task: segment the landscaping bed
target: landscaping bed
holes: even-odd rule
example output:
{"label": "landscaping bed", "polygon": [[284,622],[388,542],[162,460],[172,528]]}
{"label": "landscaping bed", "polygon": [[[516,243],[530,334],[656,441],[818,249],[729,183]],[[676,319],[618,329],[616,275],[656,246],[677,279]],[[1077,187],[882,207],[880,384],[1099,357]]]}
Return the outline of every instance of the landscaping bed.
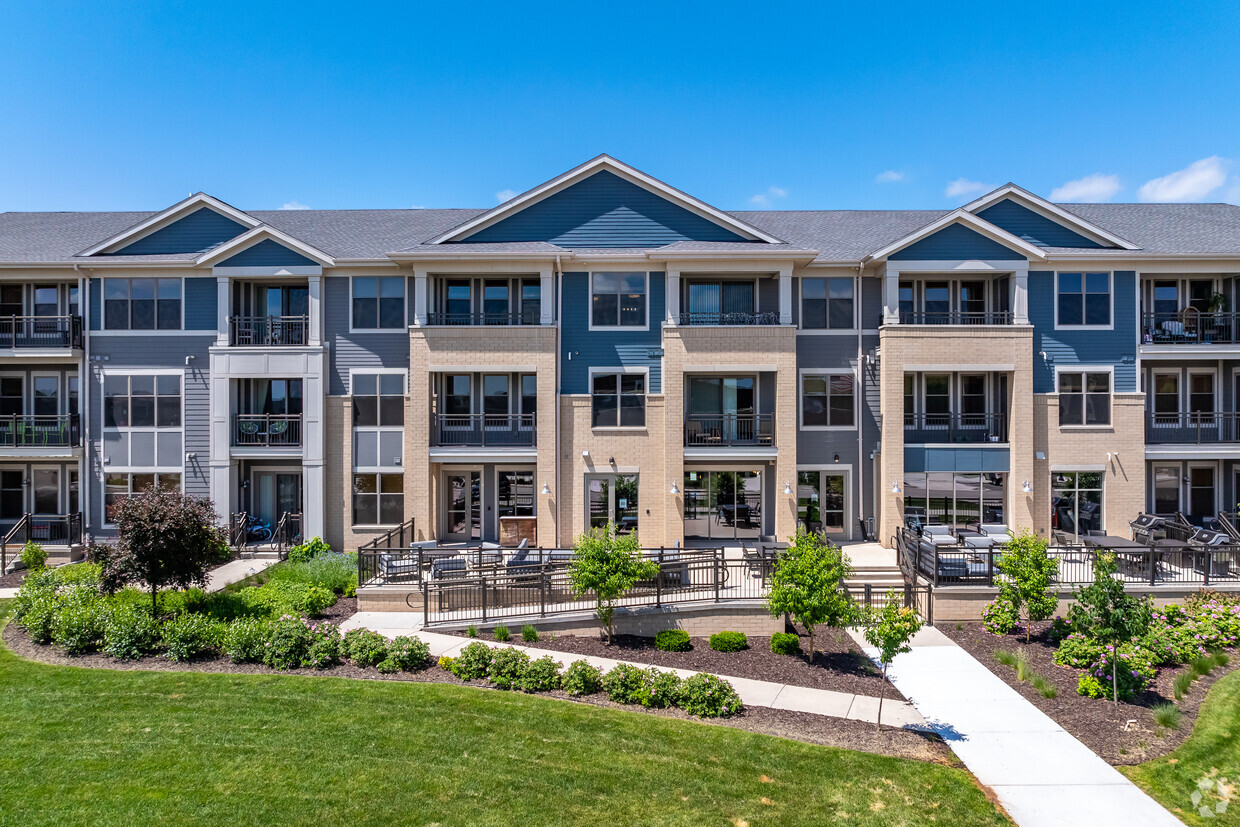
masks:
{"label": "landscaping bed", "polygon": [[20,586],[27,574],[27,569],[19,569],[11,573],[0,575],[0,588],[14,588]]}
{"label": "landscaping bed", "polygon": [[[1083,670],[1056,664],[1053,659],[1057,644],[1050,639],[1051,622],[1036,622],[1031,625],[1031,642],[1026,645],[1024,631],[1000,636],[988,632],[980,622],[942,625],[938,628],[1057,723],[1110,763],[1117,765],[1137,764],[1168,753],[1184,741],[1191,732],[1207,690],[1220,678],[1240,666],[1233,650],[1231,662],[1198,679],[1176,704],[1182,715],[1177,729],[1159,726],[1154,720],[1152,706],[1174,701],[1173,683],[1192,668],[1186,664],[1161,666],[1153,683],[1148,689],[1114,705],[1111,701],[1078,695],[1077,686]],[[1000,650],[1024,653],[1034,672],[1056,689],[1056,697],[1047,698],[1028,681],[1019,681],[1013,668],[998,662],[995,652]]]}

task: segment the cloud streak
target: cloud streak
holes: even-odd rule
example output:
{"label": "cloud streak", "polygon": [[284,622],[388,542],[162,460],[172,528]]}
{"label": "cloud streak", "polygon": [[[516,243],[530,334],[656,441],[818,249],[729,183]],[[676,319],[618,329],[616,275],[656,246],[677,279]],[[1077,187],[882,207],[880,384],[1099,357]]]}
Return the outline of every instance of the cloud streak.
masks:
{"label": "cloud streak", "polygon": [[498,203],[503,203],[508,201],[520,194],[511,189],[503,189],[495,193],[495,197]]}
{"label": "cloud streak", "polygon": [[887,170],[878,174],[874,179],[876,183],[895,183],[904,181],[906,177],[905,173],[897,170]]}
{"label": "cloud streak", "polygon": [[311,208],[295,200],[292,200],[287,202],[278,209],[283,210],[306,210]]}
{"label": "cloud streak", "polygon": [[772,201],[784,198],[788,195],[785,189],[775,186],[771,186],[765,192],[756,194],[749,199],[750,203],[759,206],[769,206]]}
{"label": "cloud streak", "polygon": [[1142,185],[1137,193],[1141,202],[1189,202],[1200,201],[1223,185],[1226,181],[1231,161],[1217,156],[1211,156],[1194,162],[1185,168],[1151,180]]}
{"label": "cloud streak", "polygon": [[987,185],[983,183],[966,179],[962,177],[948,183],[945,190],[945,196],[951,198],[983,192],[991,188]]}
{"label": "cloud streak", "polygon": [[1066,182],[1050,192],[1050,200],[1057,202],[1105,202],[1110,200],[1122,189],[1118,176],[1095,173],[1076,180]]}

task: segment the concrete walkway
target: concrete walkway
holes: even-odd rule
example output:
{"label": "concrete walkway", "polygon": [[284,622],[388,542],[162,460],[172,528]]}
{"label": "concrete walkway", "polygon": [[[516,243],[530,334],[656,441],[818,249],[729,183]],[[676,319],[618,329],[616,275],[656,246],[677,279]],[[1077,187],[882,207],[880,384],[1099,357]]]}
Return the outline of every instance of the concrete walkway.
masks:
{"label": "concrete walkway", "polygon": [[[859,695],[728,676],[718,675],[730,683],[746,705],[801,712],[874,723],[877,717],[879,699],[873,696]],[[456,655],[463,647],[474,641],[466,638],[421,630],[421,616],[416,613],[402,612],[365,612],[356,614],[340,625],[342,632],[355,628],[367,628],[391,638],[403,635],[415,635],[427,643],[433,658]],[[541,649],[517,643],[501,643],[491,640],[483,640],[488,646],[522,648],[532,659],[548,655],[565,665],[580,660],[606,671],[623,662],[618,660]],[[895,727],[927,728],[923,717],[909,703],[888,697],[882,704],[882,724]],[[656,667],[686,678],[696,673],[692,671],[667,667]],[[653,664],[623,661],[644,668]]]}
{"label": "concrete walkway", "polygon": [[213,570],[208,574],[207,583],[204,589],[207,593],[220,591],[227,586],[245,579],[250,576],[264,570],[278,561],[273,559],[250,558],[252,559],[235,559]]}
{"label": "concrete walkway", "polygon": [[[992,788],[1009,814],[1021,827],[1056,827],[1067,824],[1126,825],[1131,827],[1181,824],[1174,816],[937,629],[925,627],[913,641],[913,651],[898,656],[888,670],[889,677],[981,782]],[[855,631],[853,636],[872,658],[876,651]]]}

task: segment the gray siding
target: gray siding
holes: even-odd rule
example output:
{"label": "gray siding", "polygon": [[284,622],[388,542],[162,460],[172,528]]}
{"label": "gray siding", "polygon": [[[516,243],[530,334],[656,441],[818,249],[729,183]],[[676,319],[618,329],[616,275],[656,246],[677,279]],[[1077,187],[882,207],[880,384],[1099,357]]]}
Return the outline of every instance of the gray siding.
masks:
{"label": "gray siding", "polygon": [[1025,256],[960,224],[952,224],[890,255],[889,260],[954,260],[971,259],[994,260],[1023,260]]}
{"label": "gray siding", "polygon": [[350,369],[383,367],[409,369],[409,333],[406,327],[387,332],[349,333],[350,321],[349,281],[347,277],[326,277],[323,281],[325,315],[324,320],[324,337],[330,348],[330,360],[328,390],[330,395],[347,395]]}
{"label": "gray siding", "polygon": [[155,232],[140,239],[115,252],[116,255],[153,255],[204,252],[244,232],[247,228],[240,223],[210,209],[204,207]]}

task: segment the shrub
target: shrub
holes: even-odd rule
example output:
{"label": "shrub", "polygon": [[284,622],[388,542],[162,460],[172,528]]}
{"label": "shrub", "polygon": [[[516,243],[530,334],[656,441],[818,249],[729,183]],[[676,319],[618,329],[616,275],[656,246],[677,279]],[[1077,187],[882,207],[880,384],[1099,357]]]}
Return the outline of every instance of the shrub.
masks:
{"label": "shrub", "polygon": [[269,633],[270,621],[258,618],[240,618],[229,623],[223,634],[221,648],[233,663],[261,663]]}
{"label": "shrub", "polygon": [[1182,699],[1187,693],[1196,679],[1196,675],[1191,669],[1176,676],[1172,683],[1173,695],[1176,700]]}
{"label": "shrub", "polygon": [[678,676],[671,672],[664,672],[654,668],[650,668],[643,674],[643,684],[638,693],[637,700],[642,706],[650,708],[660,708],[673,707],[679,705],[684,691],[684,681]]}
{"label": "shrub", "polygon": [[303,662],[306,667],[318,669],[325,669],[337,665],[340,661],[341,637],[338,628],[333,624],[324,622],[309,625],[310,639]]}
{"label": "shrub", "polygon": [[479,630],[476,624],[470,624],[467,628],[466,633],[468,637],[473,638],[477,638],[479,635]]}
{"label": "shrub", "polygon": [[[336,595],[328,588],[303,581],[283,580],[273,580],[261,586],[242,590],[239,594],[246,613],[260,614],[272,617],[295,613],[310,616],[316,616],[336,602]],[[205,601],[209,604],[213,601]]]}
{"label": "shrub", "polygon": [[215,649],[221,642],[223,630],[219,622],[202,615],[186,614],[164,622],[162,632],[162,643],[165,650],[165,657],[176,662],[190,661]]}
{"label": "shrub", "polygon": [[[1088,686],[1092,693],[1095,684],[1101,688],[1102,695],[1081,692],[1091,697],[1129,699],[1143,691],[1153,683],[1156,673],[1153,661],[1148,652],[1133,644],[1125,644],[1117,648],[1107,645],[1087,675],[1095,680]],[[1114,691],[1112,685],[1112,675],[1116,676]]]}
{"label": "shrub", "polygon": [[493,633],[495,640],[501,642],[507,642],[511,636],[509,628],[505,625],[499,625],[494,628]]}
{"label": "shrub", "polygon": [[709,646],[712,650],[729,653],[741,651],[748,648],[748,643],[746,635],[740,632],[724,631],[711,635],[709,639]]}
{"label": "shrub", "polygon": [[1047,555],[1047,541],[1024,529],[1006,545],[1001,556],[995,560],[1001,574],[999,581],[999,600],[1007,602],[1018,621],[1024,611],[1026,643],[1030,640],[1031,622],[1043,620],[1052,614],[1058,604],[1058,596],[1051,588],[1051,583],[1058,571],[1058,560]]}
{"label": "shrub", "polygon": [[52,641],[52,631],[58,603],[55,593],[51,591],[44,591],[28,595],[23,602],[22,613],[19,622],[34,642],[45,645]]}
{"label": "shrub", "polygon": [[343,636],[341,648],[341,654],[360,668],[375,666],[387,658],[388,650],[388,641],[382,634],[365,629],[353,629]]}
{"label": "shrub", "polygon": [[289,549],[288,558],[290,562],[305,562],[317,556],[332,552],[330,546],[319,537],[316,536],[309,540],[293,547]]}
{"label": "shrub", "polygon": [[792,633],[777,633],[772,635],[770,645],[771,651],[776,654],[787,655],[795,655],[801,652],[799,635]]}
{"label": "shrub", "polygon": [[528,662],[518,682],[518,688],[522,691],[528,693],[551,691],[560,687],[562,664],[554,660],[551,656],[547,655]]}
{"label": "shrub", "polygon": [[41,545],[32,541],[27,541],[20,555],[20,561],[25,568],[30,571],[38,571],[45,568],[48,554]]}
{"label": "shrub", "polygon": [[156,651],[160,640],[160,625],[143,606],[122,605],[112,607],[105,620],[102,649],[106,654],[119,659],[139,659]]}
{"label": "shrub", "polygon": [[444,655],[439,657],[437,664],[440,668],[446,671],[452,672],[454,663],[454,659],[448,656]]}
{"label": "shrub", "polygon": [[51,627],[51,641],[62,647],[67,655],[76,656],[97,650],[103,643],[107,613],[106,604],[88,587],[75,587],[69,595],[58,596]]}
{"label": "shrub", "polygon": [[1060,643],[1053,656],[1053,661],[1057,664],[1077,668],[1087,668],[1096,663],[1103,650],[1103,645],[1081,633],[1077,632],[1070,635]]}
{"label": "shrub", "polygon": [[399,671],[410,672],[423,668],[430,662],[429,646],[417,637],[399,636],[392,640],[388,646],[388,653],[386,658],[378,664],[379,671],[391,673]]}
{"label": "shrub", "polygon": [[301,667],[307,656],[311,641],[310,629],[301,618],[290,615],[285,615],[270,624],[263,654],[263,664],[278,670],[289,670]]}
{"label": "shrub", "polygon": [[524,625],[521,630],[523,642],[531,643],[539,641],[539,632],[537,628],[532,625]]}
{"label": "shrub", "polygon": [[602,677],[602,688],[607,694],[609,699],[615,703],[628,704],[639,703],[644,683],[645,676],[643,670],[635,666],[619,663]]}
{"label": "shrub", "polygon": [[1018,612],[1010,602],[1002,597],[997,597],[984,607],[982,614],[983,626],[989,632],[995,635],[1006,635],[1017,629],[1019,625]]}
{"label": "shrub", "polygon": [[101,567],[97,564],[84,562],[59,567],[55,569],[43,571],[50,577],[50,583],[59,586],[83,585],[98,588],[101,582]]}
{"label": "shrub", "polygon": [[1176,707],[1174,703],[1166,702],[1152,705],[1151,712],[1156,724],[1167,729],[1178,729],[1182,715],[1181,711]]}
{"label": "shrub", "polygon": [[698,673],[684,681],[680,705],[688,713],[702,718],[727,717],[743,711],[743,703],[730,683],[710,674]]}
{"label": "shrub", "polygon": [[508,690],[517,688],[530,659],[523,651],[510,647],[497,648],[492,653],[492,659],[488,674],[489,682],[500,689]]}
{"label": "shrub", "polygon": [[336,600],[336,595],[328,589],[317,586],[310,586],[302,594],[297,604],[298,610],[308,616],[317,617],[327,608],[335,604]]}
{"label": "shrub", "polygon": [[688,651],[692,648],[689,633],[679,629],[670,629],[661,631],[656,634],[655,644],[657,649],[666,652],[683,652]]}
{"label": "shrub", "polygon": [[816,628],[821,625],[843,628],[851,624],[857,616],[857,608],[843,585],[853,572],[848,556],[837,546],[826,541],[821,535],[798,529],[790,547],[779,556],[770,580],[767,608],[773,617],[789,614],[805,627],[808,633],[811,659],[813,655]]}
{"label": "shrub", "polygon": [[1079,677],[1077,690],[1080,695],[1093,698],[1106,698],[1110,696],[1110,691],[1108,687],[1104,687],[1102,683],[1090,673],[1085,673]]}
{"label": "shrub", "polygon": [[1048,637],[1051,642],[1057,644],[1068,636],[1072,632],[1071,627],[1063,617],[1057,615],[1053,620],[1047,632]]}
{"label": "shrub", "polygon": [[487,678],[492,662],[492,650],[481,642],[474,642],[465,646],[454,660],[451,667],[452,673],[462,680],[467,682]]}
{"label": "shrub", "polygon": [[603,673],[600,669],[583,660],[571,662],[561,675],[561,685],[565,692],[571,696],[578,697],[595,694],[602,688]]}

